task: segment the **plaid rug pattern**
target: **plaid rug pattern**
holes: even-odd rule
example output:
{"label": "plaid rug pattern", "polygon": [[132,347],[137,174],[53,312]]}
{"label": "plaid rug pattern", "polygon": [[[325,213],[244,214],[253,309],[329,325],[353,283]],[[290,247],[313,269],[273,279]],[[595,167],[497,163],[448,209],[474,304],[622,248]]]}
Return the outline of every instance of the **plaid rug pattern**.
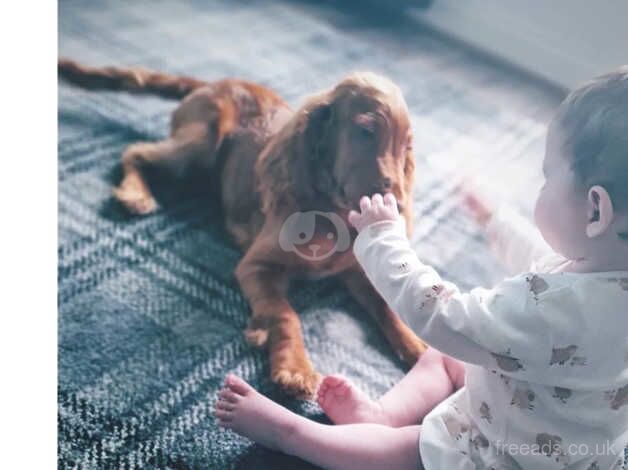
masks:
{"label": "plaid rug pattern", "polygon": [[[59,83],[59,193],[58,301],[59,305],[58,447],[60,468],[309,468],[302,462],[264,450],[237,435],[218,429],[211,415],[216,393],[227,371],[238,373],[260,390],[296,412],[323,421],[317,404],[287,399],[271,385],[266,354],[248,348],[242,334],[249,312],[232,274],[240,254],[228,240],[213,207],[200,196],[175,200],[153,216],[132,218],[111,200],[111,189],[120,176],[119,157],[126,145],[164,138],[175,102],[120,93],[90,92]],[[329,86],[351,71],[368,69],[386,74],[402,87],[412,114],[417,162],[416,227],[413,242],[422,257],[463,288],[491,284],[504,274],[487,249],[486,240],[461,209],[455,193],[456,175],[467,173],[523,210],[530,211],[539,181],[546,125],[561,96],[556,91],[482,57],[418,26],[416,22],[402,14],[364,10],[358,16],[356,3],[348,2],[339,10],[321,1],[163,1],[95,2],[63,1],[59,4],[59,54],[95,65],[137,65],[209,79],[234,76],[257,81],[278,91],[296,107],[307,94]],[[373,324],[333,279],[293,285],[289,297],[301,316],[308,352],[320,373],[345,373],[373,398],[387,390],[405,372]]]}

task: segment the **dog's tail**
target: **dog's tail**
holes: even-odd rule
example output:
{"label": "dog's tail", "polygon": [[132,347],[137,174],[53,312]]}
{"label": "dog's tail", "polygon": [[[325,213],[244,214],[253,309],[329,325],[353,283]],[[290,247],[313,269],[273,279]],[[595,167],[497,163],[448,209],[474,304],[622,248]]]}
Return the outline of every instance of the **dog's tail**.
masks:
{"label": "dog's tail", "polygon": [[85,66],[68,59],[60,58],[58,62],[58,70],[59,76],[81,87],[92,90],[117,90],[138,93],[154,94],[165,98],[180,99],[198,88],[208,85],[207,82],[183,76],[170,75],[142,68],[123,68],[110,66],[104,67],[91,67]]}

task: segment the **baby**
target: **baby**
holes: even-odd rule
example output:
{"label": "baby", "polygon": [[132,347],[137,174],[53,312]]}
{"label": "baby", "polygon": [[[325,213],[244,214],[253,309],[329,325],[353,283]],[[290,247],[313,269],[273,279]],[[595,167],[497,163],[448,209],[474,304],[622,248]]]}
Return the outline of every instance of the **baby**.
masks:
{"label": "baby", "polygon": [[583,85],[565,99],[549,128],[543,169],[545,180],[535,207],[535,220],[540,234],[522,218],[504,209],[494,212],[476,196],[469,196],[468,203],[485,227],[494,246],[514,275],[491,289],[476,288],[465,294],[420,261],[410,246],[393,195],[362,197],[359,212],[351,212],[349,219],[359,232],[353,250],[369,279],[395,312],[431,346],[407,375],[378,401],[373,401],[339,375],[325,377],[318,392],[318,403],[336,425],[320,424],[297,415],[266,398],[237,376],[228,375],[214,412],[220,424],[273,449],[300,457],[325,468],[354,469],[572,469],[584,470],[628,468],[623,457],[628,442],[628,66]]}

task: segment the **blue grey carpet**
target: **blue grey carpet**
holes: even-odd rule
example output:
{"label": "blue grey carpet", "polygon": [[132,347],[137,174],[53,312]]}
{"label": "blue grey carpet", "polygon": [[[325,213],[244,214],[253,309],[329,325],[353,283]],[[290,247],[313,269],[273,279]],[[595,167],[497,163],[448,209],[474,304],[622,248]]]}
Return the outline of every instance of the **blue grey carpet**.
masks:
{"label": "blue grey carpet", "polygon": [[[324,420],[316,404],[286,399],[269,383],[266,354],[247,348],[242,333],[249,311],[231,274],[240,254],[227,240],[214,206],[198,195],[182,198],[173,197],[162,212],[143,218],[128,217],[109,197],[119,175],[119,157],[124,147],[138,140],[155,140],[165,136],[175,102],[120,93],[87,92],[63,83],[59,87],[59,304],[58,447],[60,468],[307,468],[304,463],[265,450],[232,433],[218,430],[211,415],[216,393],[227,371],[238,373],[262,391],[300,414]],[[454,191],[455,173],[467,172],[528,212],[539,181],[545,126],[560,97],[558,92],[422,29],[405,16],[376,12],[353,15],[350,2],[340,11],[322,3],[271,1],[187,1],[82,2],[62,1],[59,6],[59,54],[92,64],[138,65],[210,79],[235,75],[271,86],[296,106],[306,94],[331,85],[353,69],[371,69],[388,75],[402,87],[411,110],[416,140],[417,176],[415,245],[421,256],[463,287],[491,284],[502,275],[481,234],[460,209]],[[403,375],[403,366],[395,360],[377,329],[333,279],[294,285],[289,296],[301,315],[308,351],[320,373],[344,373],[375,398]]]}

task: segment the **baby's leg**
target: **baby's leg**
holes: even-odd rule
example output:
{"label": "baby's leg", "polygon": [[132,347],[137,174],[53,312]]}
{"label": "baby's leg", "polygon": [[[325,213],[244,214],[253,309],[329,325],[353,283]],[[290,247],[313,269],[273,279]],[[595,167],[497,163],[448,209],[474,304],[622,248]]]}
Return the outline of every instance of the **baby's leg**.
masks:
{"label": "baby's leg", "polygon": [[324,468],[345,469],[373,469],[378,470],[384,468],[413,469],[420,468],[419,453],[419,436],[420,426],[411,426],[400,428],[392,428],[377,424],[358,424],[338,426],[320,424],[295,414],[260,394],[241,379],[232,375],[227,377],[225,387],[219,394],[220,400],[217,404],[215,413],[220,425],[227,427],[267,447],[297,456]]}
{"label": "baby's leg", "polygon": [[426,414],[454,391],[464,385],[464,367],[462,363],[433,348],[428,348],[419,359],[409,373],[388,392],[377,401],[372,400],[341,376],[327,376],[321,384],[318,395],[318,403],[334,423],[339,424],[366,422],[383,424],[395,427],[400,427],[420,423]]}
{"label": "baby's leg", "polygon": [[404,426],[421,423],[423,419],[432,409],[464,384],[464,367],[462,363],[448,356],[433,348],[429,348],[407,375],[402,378],[395,386],[379,399],[379,403],[386,412],[392,426]]}

